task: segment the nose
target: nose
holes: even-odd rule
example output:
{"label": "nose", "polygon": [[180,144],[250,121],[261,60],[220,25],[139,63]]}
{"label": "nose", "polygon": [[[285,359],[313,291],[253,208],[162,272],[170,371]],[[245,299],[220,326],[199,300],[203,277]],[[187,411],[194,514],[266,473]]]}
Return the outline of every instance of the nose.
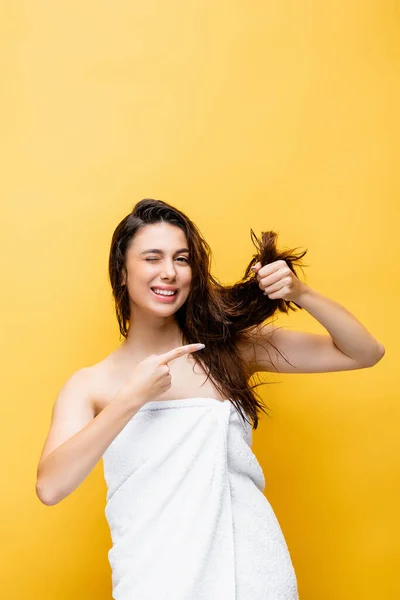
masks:
{"label": "nose", "polygon": [[163,279],[174,279],[176,276],[175,268],[173,262],[171,261],[167,261],[163,263],[163,265],[162,270],[160,275],[162,280]]}

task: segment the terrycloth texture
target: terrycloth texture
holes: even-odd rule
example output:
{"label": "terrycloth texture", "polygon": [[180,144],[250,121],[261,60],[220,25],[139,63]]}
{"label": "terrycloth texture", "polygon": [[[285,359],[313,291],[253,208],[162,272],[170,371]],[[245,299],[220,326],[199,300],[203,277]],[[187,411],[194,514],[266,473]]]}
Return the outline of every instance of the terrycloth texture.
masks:
{"label": "terrycloth texture", "polygon": [[250,424],[245,423],[230,400],[222,402],[212,398],[191,398],[150,402],[139,410],[109,446],[103,456],[104,475],[108,488],[105,512],[110,529],[113,545],[108,554],[112,574],[113,596],[114,600],[298,600],[296,578],[287,546],[275,514],[263,493],[265,482],[262,470],[251,449],[252,429]]}

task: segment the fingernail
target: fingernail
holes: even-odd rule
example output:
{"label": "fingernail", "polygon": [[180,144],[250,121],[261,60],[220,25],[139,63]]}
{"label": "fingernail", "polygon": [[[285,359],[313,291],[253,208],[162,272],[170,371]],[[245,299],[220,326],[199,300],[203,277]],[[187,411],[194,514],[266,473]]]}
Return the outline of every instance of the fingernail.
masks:
{"label": "fingernail", "polygon": [[205,344],[199,343],[197,345],[198,348],[204,348],[205,346]]}

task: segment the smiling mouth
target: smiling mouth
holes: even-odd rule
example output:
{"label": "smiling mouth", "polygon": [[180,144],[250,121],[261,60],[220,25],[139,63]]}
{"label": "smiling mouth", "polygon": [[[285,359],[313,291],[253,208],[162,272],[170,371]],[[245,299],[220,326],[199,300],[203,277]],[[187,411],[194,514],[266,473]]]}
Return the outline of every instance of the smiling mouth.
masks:
{"label": "smiling mouth", "polygon": [[175,297],[177,295],[178,291],[179,290],[175,290],[173,294],[169,293],[167,294],[163,293],[159,293],[154,290],[156,289],[150,288],[152,292],[156,294],[158,296],[169,298]]}

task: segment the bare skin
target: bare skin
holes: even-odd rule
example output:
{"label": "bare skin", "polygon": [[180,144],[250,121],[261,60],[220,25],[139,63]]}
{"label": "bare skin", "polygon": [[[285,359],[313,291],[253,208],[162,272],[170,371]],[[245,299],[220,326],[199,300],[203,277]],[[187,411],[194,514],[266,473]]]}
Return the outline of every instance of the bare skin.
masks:
{"label": "bare skin", "polygon": [[[183,344],[182,337],[174,316],[175,312],[184,304],[190,292],[192,272],[189,262],[189,252],[182,250],[187,247],[186,236],[181,229],[166,223],[157,223],[146,226],[138,232],[127,252],[126,263],[128,278],[124,281],[127,285],[130,298],[131,324],[126,340],[103,360],[89,368],[92,375],[93,387],[92,403],[94,414],[98,414],[107,404],[128,378],[131,371],[139,362],[151,354],[160,354]],[[201,396],[224,400],[209,380],[205,383],[206,375],[203,369],[197,363],[190,353],[170,362],[171,388],[159,396],[158,400],[181,399]],[[151,289],[158,286],[170,286],[178,288],[178,293],[172,302],[165,303],[156,296]],[[162,250],[162,254],[151,252],[141,254],[147,250],[155,248]]]}
{"label": "bare skin", "polygon": [[[197,364],[192,354],[187,354],[174,360],[169,363],[171,378],[171,387],[159,396],[157,400],[181,399],[199,397],[214,398],[221,401],[226,400],[216,389],[210,380],[206,382],[206,375],[201,366]],[[109,403],[115,395],[129,378],[129,374],[141,359],[136,358],[129,361],[123,359],[117,349],[100,362],[90,367],[91,377],[93,388],[91,400],[94,415],[99,414]]]}
{"label": "bare skin", "polygon": [[[184,345],[175,314],[186,301],[191,290],[192,270],[185,234],[180,228],[163,222],[144,226],[135,236],[125,255],[126,275],[122,281],[127,287],[130,305],[130,325],[127,337],[120,346],[98,363],[75,372],[62,387],[54,403],[51,425],[39,460],[36,492],[43,503],[53,505],[69,495],[88,475],[115,437],[146,402],[173,400],[201,397],[224,401],[192,354],[201,349],[192,347],[180,348]],[[258,371],[277,370],[282,373],[307,373],[337,371],[370,367],[382,358],[385,349],[343,307],[310,290],[298,301],[326,327],[331,335],[324,335],[285,330],[266,323],[256,333],[266,343],[273,337],[278,351],[271,351],[262,344],[249,342],[238,348],[249,376]],[[173,288],[177,293],[168,300],[154,291]]]}
{"label": "bare skin", "polygon": [[[98,363],[78,370],[66,381],[55,400],[50,428],[39,460],[36,487],[38,497],[44,504],[54,505],[71,493],[87,477],[113,439],[144,404],[151,401],[205,397],[225,400],[215,388],[191,354],[196,349],[191,346],[177,351],[183,344],[182,336],[174,315],[189,295],[192,275],[185,235],[181,229],[166,223],[157,223],[145,227],[136,234],[126,256],[127,286],[130,302],[130,325],[127,338],[112,352]],[[170,360],[162,378],[158,381],[151,365],[143,369],[143,361],[152,356],[158,356],[166,354]],[[173,286],[178,292],[170,302],[152,290]]]}
{"label": "bare skin", "polygon": [[92,394],[93,372],[88,368],[81,369],[74,373],[60,390],[53,408],[52,422],[38,466],[36,489],[38,497],[43,503],[51,505],[56,504],[67,496],[87,477],[114,439],[141,408],[146,404],[156,399],[171,387],[171,376],[169,363],[189,353],[198,351],[204,347],[200,344],[192,344],[178,347],[158,355],[153,354],[142,360],[131,370],[129,376],[111,400],[95,416],[92,404]]}

